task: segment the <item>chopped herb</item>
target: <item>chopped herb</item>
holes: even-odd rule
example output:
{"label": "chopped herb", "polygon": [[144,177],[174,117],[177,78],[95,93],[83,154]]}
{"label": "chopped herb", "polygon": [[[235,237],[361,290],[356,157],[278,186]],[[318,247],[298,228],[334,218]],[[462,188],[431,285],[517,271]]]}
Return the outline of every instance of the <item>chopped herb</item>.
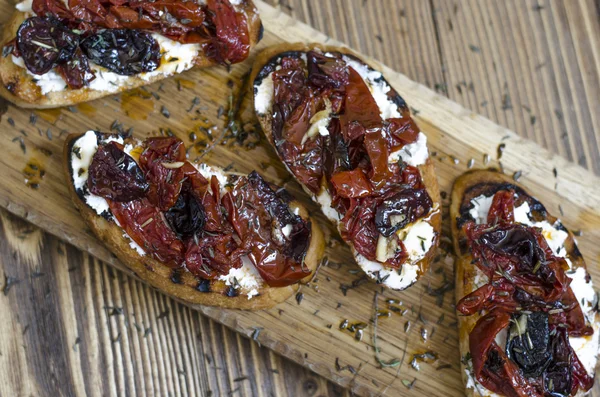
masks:
{"label": "chopped herb", "polygon": [[165,118],[169,119],[171,115],[167,108],[163,105],[161,108],[161,113]]}
{"label": "chopped herb", "polygon": [[9,117],[10,118],[7,118],[8,123],[13,127],[15,126],[15,123],[13,119]]}
{"label": "chopped herb", "polygon": [[471,51],[476,53],[480,53],[481,51],[480,47],[477,46],[472,44],[469,44],[469,47]]}
{"label": "chopped herb", "polygon": [[300,305],[304,297],[304,294],[302,292],[298,292],[295,297],[298,305]]}
{"label": "chopped herb", "polygon": [[504,143],[502,143],[498,145],[497,152],[497,159],[499,160],[501,159],[503,154],[506,147],[506,144]]}
{"label": "chopped herb", "polygon": [[8,276],[5,275],[5,284],[3,290],[4,295],[7,296],[11,288],[16,285],[20,283],[20,280],[16,278]]}
{"label": "chopped herb", "polygon": [[518,170],[520,171],[516,171],[513,175],[513,180],[517,182],[518,182],[522,175],[522,171]]}
{"label": "chopped herb", "polygon": [[415,383],[416,383],[416,378],[412,380],[414,381],[410,381],[406,379],[402,379],[402,384],[409,390],[413,388]]}
{"label": "chopped herb", "polygon": [[163,310],[162,314],[161,312],[157,318],[157,320],[160,320],[167,317],[170,313],[170,312],[169,308],[166,308],[164,312]]}

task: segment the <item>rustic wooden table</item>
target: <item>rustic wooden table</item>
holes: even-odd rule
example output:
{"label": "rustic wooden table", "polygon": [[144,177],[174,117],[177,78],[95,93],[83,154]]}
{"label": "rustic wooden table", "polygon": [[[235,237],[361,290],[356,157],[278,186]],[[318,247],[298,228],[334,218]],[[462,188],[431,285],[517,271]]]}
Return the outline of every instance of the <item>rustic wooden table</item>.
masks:
{"label": "rustic wooden table", "polygon": [[[247,339],[123,275],[31,225],[0,210],[0,353],[11,365],[0,368],[0,395],[158,395],[167,390],[171,395],[296,396],[321,396],[348,395],[346,391]],[[600,3],[596,0],[428,0],[267,0],[284,11],[442,94],[467,107],[600,175]]]}

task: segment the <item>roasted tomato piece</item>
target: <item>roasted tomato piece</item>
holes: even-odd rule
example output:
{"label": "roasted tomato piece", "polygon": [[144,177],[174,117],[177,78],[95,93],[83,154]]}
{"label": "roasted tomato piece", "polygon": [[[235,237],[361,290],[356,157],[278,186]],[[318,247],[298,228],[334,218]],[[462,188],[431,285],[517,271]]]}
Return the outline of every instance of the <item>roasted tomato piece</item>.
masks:
{"label": "roasted tomato piece", "polygon": [[32,17],[25,20],[20,26],[17,32],[17,48],[24,61],[25,65],[30,72],[37,75],[44,75],[57,65],[69,61],[73,56],[79,44],[79,36],[64,27],[57,19],[50,17]]}
{"label": "roasted tomato piece", "polygon": [[111,71],[120,75],[132,76],[141,73],[154,71],[159,67],[161,59],[160,47],[157,41],[149,34],[138,30],[124,29],[108,29],[89,36],[81,42],[81,47],[89,59],[95,63],[106,68]]}
{"label": "roasted tomato piece", "polygon": [[344,111],[341,117],[343,126],[346,127],[352,123],[359,123],[363,128],[368,129],[382,126],[382,121],[379,108],[367,85],[358,72],[349,67],[349,81],[346,87],[346,97],[344,107]]}
{"label": "roasted tomato piece", "polygon": [[231,4],[228,0],[207,0],[208,13],[215,30],[215,37],[211,42],[205,45],[206,54],[220,63],[237,63],[247,58],[250,47],[250,42],[247,23],[245,16],[241,13],[237,13]]}
{"label": "roasted tomato piece", "polygon": [[47,15],[51,15],[61,20],[65,20],[73,18],[72,14],[66,6],[65,2],[61,0],[32,0],[32,9],[35,14],[44,16]]}
{"label": "roasted tomato piece", "polygon": [[370,179],[374,189],[378,190],[384,187],[392,178],[391,171],[388,162],[389,152],[386,140],[379,129],[375,129],[366,133],[364,139],[364,145],[370,160],[372,173],[371,171]]}
{"label": "roasted tomato piece", "polygon": [[202,231],[206,222],[206,213],[201,201],[196,195],[191,187],[191,183],[186,181],[178,198],[176,203],[165,213],[165,217],[172,228],[180,238],[187,238],[199,235]]}
{"label": "roasted tomato piece", "polygon": [[524,376],[528,378],[536,378],[542,375],[551,363],[553,357],[551,352],[550,339],[550,331],[548,318],[548,314],[539,311],[528,314],[524,313],[520,315],[513,316],[512,320],[512,326],[509,328],[507,340],[506,351],[507,357],[516,363],[522,371]]}
{"label": "roasted tomato piece", "polygon": [[88,171],[89,176],[87,183],[88,188],[91,193],[109,200],[124,202],[141,198],[145,196],[149,186],[145,179],[143,174],[134,159],[123,151],[123,146],[114,141],[100,146],[94,156]]}
{"label": "roasted tomato piece", "polygon": [[[310,239],[310,226],[292,214],[285,214],[284,201],[256,174],[252,174],[247,178],[240,178],[232,190],[223,197],[223,203],[228,214],[228,218],[241,240],[241,252],[249,257],[265,282],[271,287],[281,287],[293,284],[310,274],[309,270],[305,267],[303,261]],[[286,236],[283,230],[287,225],[291,226],[290,235]],[[292,222],[282,226],[281,222]],[[295,241],[288,240],[294,235]],[[292,245],[298,244],[299,248]]]}
{"label": "roasted tomato piece", "polygon": [[187,269],[197,277],[204,279],[213,279],[221,275],[227,275],[231,268],[238,268],[242,266],[241,259],[235,253],[237,246],[231,234],[227,235],[215,235],[205,234],[201,237],[189,239],[187,243],[185,261]]}
{"label": "roasted tomato piece", "polygon": [[160,210],[149,202],[145,197],[141,199],[125,202],[108,201],[112,213],[130,237],[140,246],[158,260],[168,266],[174,268],[180,267],[183,262],[185,254],[185,246],[168,224]]}
{"label": "roasted tomato piece", "polygon": [[368,197],[362,200],[351,200],[350,207],[341,221],[341,234],[344,239],[353,243],[355,249],[362,255],[370,260],[375,260],[377,243],[379,234],[374,221],[376,209],[379,201],[371,197]]}
{"label": "roasted tomato piece", "polygon": [[384,200],[377,208],[375,219],[375,223],[380,234],[387,237],[430,212],[433,203],[429,195],[425,189],[405,189]]}
{"label": "roasted tomato piece", "polygon": [[346,198],[359,198],[371,195],[373,190],[371,184],[362,169],[358,168],[350,171],[341,171],[331,176],[331,182],[335,189],[337,195]]}
{"label": "roasted tomato piece", "polygon": [[315,87],[326,88],[343,89],[348,83],[349,78],[347,64],[341,59],[336,57],[328,56],[315,51],[309,51],[307,54],[307,59],[308,79]]}
{"label": "roasted tomato piece", "polygon": [[88,60],[82,52],[80,48],[78,48],[71,59],[63,64],[57,65],[57,70],[61,75],[71,89],[80,89],[88,86],[91,81],[95,79],[95,75],[89,65]]}
{"label": "roasted tomato piece", "polygon": [[417,139],[420,131],[414,120],[410,117],[404,117],[399,119],[395,118],[387,119],[384,125],[385,136],[386,136],[391,151],[395,151],[408,144],[414,143]]}
{"label": "roasted tomato piece", "polygon": [[512,223],[514,222],[514,190],[501,190],[494,195],[492,203],[489,211],[487,220],[489,224],[495,224],[501,221]]}
{"label": "roasted tomato piece", "polygon": [[168,138],[151,138],[145,141],[146,150],[140,155],[139,164],[145,174],[146,180],[151,184],[147,195],[151,203],[165,212],[176,203],[181,189],[181,182],[185,176],[184,167],[186,159],[185,148],[181,140],[174,137]]}

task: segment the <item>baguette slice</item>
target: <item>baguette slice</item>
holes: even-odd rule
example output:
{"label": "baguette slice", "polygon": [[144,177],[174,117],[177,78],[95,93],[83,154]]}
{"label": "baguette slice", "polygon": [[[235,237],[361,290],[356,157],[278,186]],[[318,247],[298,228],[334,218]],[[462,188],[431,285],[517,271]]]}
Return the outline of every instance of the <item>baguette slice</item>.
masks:
{"label": "baguette slice", "polygon": [[[13,56],[9,54],[5,56],[0,56],[0,95],[9,101],[20,107],[42,109],[69,106],[96,99],[154,83],[178,73],[169,72],[154,74],[144,78],[137,76],[126,76],[117,83],[108,83],[109,90],[98,90],[90,88],[72,89],[66,88],[59,91],[53,91],[43,94],[40,86],[36,83],[34,75],[30,74],[24,66],[16,65],[13,61]],[[241,0],[236,7],[246,15],[251,49],[262,39],[263,27],[257,9],[251,0]],[[19,27],[24,20],[33,15],[31,12],[16,11],[4,27],[0,43],[4,45],[14,38]],[[215,61],[207,57],[201,49],[194,58],[191,65],[176,68],[180,73],[192,66],[202,68],[216,65]],[[168,62],[163,60],[162,64]]]}
{"label": "baguette slice", "polygon": [[[71,134],[66,139],[63,152],[63,165],[70,197],[86,223],[93,232],[126,267],[139,278],[161,291],[186,303],[232,309],[259,310],[270,308],[292,296],[299,288],[299,284],[276,288],[270,287],[263,282],[258,274],[254,275],[262,282],[255,296],[239,293],[234,296],[225,281],[217,279],[211,280],[200,280],[184,269],[175,270],[148,255],[141,255],[135,248],[135,244],[124,233],[124,229],[117,225],[110,214],[104,213],[100,215],[84,201],[84,197],[79,195],[74,185],[72,159],[74,144],[84,134]],[[324,249],[323,235],[317,223],[311,220],[306,209],[297,201],[293,200],[289,205],[305,220],[311,221],[311,236],[304,262],[311,274],[300,281],[301,284],[310,281],[323,257]],[[216,167],[209,167],[215,173],[229,175]],[[124,143],[131,143],[135,146],[139,141],[128,138]],[[107,138],[116,136],[109,134],[103,134]]]}
{"label": "baguette slice", "polygon": [[[452,190],[450,212],[452,236],[454,248],[457,257],[455,270],[456,284],[456,302],[475,290],[488,278],[472,263],[473,257],[467,247],[465,234],[460,226],[463,221],[473,219],[468,211],[473,210],[472,200],[482,195],[489,197],[499,190],[514,189],[519,195],[528,196],[535,204],[536,212],[545,211],[547,216],[537,222],[546,221],[560,231],[568,234],[564,242],[564,247],[560,252],[566,253],[565,257],[569,259],[575,274],[575,278],[571,285],[577,296],[584,289],[594,295],[591,279],[588,284],[585,280],[586,265],[582,256],[577,247],[574,235],[563,226],[557,218],[547,212],[541,203],[531,196],[510,177],[495,171],[485,170],[476,170],[466,173],[459,177],[455,182]],[[481,316],[477,314],[465,316],[459,314],[459,343],[461,358],[462,376],[466,389],[467,396],[499,396],[476,382],[472,373],[472,364],[470,360],[469,334]],[[594,375],[598,354],[598,341],[600,334],[600,318],[598,314],[596,302],[587,299],[589,294],[585,294],[585,303],[589,310],[587,318],[594,330],[594,334],[590,337],[570,338],[575,351],[582,362],[592,376]],[[582,396],[586,394],[580,390],[576,396]],[[577,279],[577,275],[584,275],[583,279]],[[547,240],[550,235],[544,234]]]}
{"label": "baguette slice", "polygon": [[[381,262],[371,261],[359,254],[350,242],[346,241],[350,246],[356,261],[364,272],[379,284],[395,290],[404,290],[412,285],[426,272],[438,246],[441,229],[441,215],[440,194],[434,167],[431,159],[428,155],[424,164],[418,166],[425,187],[434,204],[433,210],[424,220],[432,226],[433,230],[431,244],[422,258],[415,261],[409,260],[402,265],[402,269],[396,270],[382,266]],[[254,63],[250,80],[253,84],[254,90],[254,104],[255,112],[264,133],[268,140],[278,153],[273,137],[272,124],[273,115],[272,106],[265,112],[257,110],[257,100],[260,95],[259,87],[263,78],[261,74],[264,68],[282,56],[297,53],[305,53],[311,50],[316,50],[325,53],[337,53],[346,56],[372,73],[378,73],[376,69],[363,61],[349,49],[319,44],[289,43],[284,43],[264,49],[257,57]],[[321,199],[325,193],[330,200],[326,187],[325,177],[324,176],[320,193],[315,195],[306,186],[299,182],[303,188],[315,201],[320,203],[324,214],[340,229],[340,214]],[[396,105],[398,111],[404,110],[408,112],[408,108],[406,103],[382,75],[375,80],[389,87],[388,100]],[[284,159],[278,154],[281,160],[285,163]],[[293,175],[292,170],[287,169]]]}

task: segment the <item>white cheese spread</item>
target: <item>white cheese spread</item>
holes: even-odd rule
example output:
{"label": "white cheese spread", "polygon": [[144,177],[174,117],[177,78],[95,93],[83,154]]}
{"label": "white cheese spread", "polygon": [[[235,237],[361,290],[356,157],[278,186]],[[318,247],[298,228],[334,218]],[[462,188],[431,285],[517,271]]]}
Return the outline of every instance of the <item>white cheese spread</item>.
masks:
{"label": "white cheese spread", "polygon": [[227,275],[219,277],[219,280],[225,281],[227,286],[234,286],[242,293],[248,296],[248,300],[259,294],[259,289],[262,285],[262,281],[261,277],[248,257],[244,256],[242,259],[243,266],[237,269],[231,268]]}
{"label": "white cheese spread", "polygon": [[417,166],[425,164],[429,155],[427,145],[427,136],[420,131],[417,137],[417,141],[407,145],[389,155],[388,162],[391,163],[397,163],[400,159],[409,165],[417,167]]}
{"label": "white cheese spread", "polygon": [[274,93],[274,86],[272,73],[271,73],[263,79],[260,85],[255,86],[255,107],[258,114],[265,114],[271,110],[273,101]]}

